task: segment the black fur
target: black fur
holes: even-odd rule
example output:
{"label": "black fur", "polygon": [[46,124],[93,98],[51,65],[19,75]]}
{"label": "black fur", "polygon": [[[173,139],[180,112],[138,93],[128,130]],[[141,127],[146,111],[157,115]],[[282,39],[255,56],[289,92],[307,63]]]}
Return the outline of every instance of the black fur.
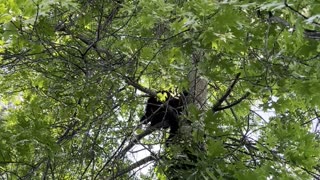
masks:
{"label": "black fur", "polygon": [[166,97],[165,101],[161,102],[157,97],[150,97],[147,101],[147,102],[145,110],[145,114],[141,117],[140,121],[144,124],[148,124],[150,121],[150,125],[153,126],[159,123],[163,124],[159,127],[166,129],[170,127],[169,136],[167,140],[167,141],[172,139],[176,134],[179,128],[179,116],[182,112],[184,108],[185,102],[185,97],[189,94],[186,92],[182,92],[184,93],[179,96],[181,97],[173,97],[170,92],[166,91],[161,91],[157,93],[161,93],[165,95]]}

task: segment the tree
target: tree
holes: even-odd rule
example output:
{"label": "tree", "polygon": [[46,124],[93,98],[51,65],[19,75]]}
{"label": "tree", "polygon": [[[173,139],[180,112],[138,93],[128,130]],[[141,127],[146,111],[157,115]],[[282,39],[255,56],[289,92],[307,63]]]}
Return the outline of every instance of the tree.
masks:
{"label": "tree", "polygon": [[[110,1],[93,0],[89,1],[11,1],[1,0],[0,9],[0,66],[1,75],[0,166],[0,176],[4,179],[136,179],[150,179],[154,177],[163,179],[320,179],[319,116],[319,42],[320,36],[319,23],[319,3],[313,0],[301,1],[207,1],[203,0],[181,1],[170,0]],[[168,147],[163,146],[167,133],[159,127],[145,127],[138,123],[143,111],[147,95],[155,95],[158,90],[170,90],[177,94],[187,88],[191,94],[185,113],[178,118],[189,121],[179,131],[179,137]],[[137,159],[132,157],[137,153],[135,147],[146,150],[146,155]],[[147,174],[138,173],[145,165],[153,163],[152,170]]]}

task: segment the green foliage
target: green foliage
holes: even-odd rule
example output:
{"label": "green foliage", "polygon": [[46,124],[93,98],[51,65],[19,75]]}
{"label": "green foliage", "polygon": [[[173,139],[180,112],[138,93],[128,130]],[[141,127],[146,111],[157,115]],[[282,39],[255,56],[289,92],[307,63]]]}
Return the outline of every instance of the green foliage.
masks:
{"label": "green foliage", "polygon": [[[208,1],[202,0],[180,1],[173,0],[109,1],[48,1],[0,0],[0,120],[0,177],[6,179],[125,179],[134,178],[151,179],[156,177],[163,179],[181,178],[186,179],[320,179],[319,110],[320,103],[319,68],[319,4],[316,0],[298,1],[255,1]],[[124,147],[134,141],[133,134],[144,132],[138,124],[144,109],[145,98],[135,82],[155,92],[161,90],[171,90],[177,93],[190,88],[189,75],[196,65],[198,74],[209,81],[207,101],[203,109],[191,103],[181,119],[190,121],[192,129],[186,129],[190,139],[177,139],[178,144],[167,147],[161,145],[164,139],[158,130],[140,141],[143,149],[152,154],[155,173],[141,174],[134,172],[150,161],[139,164],[133,156],[140,150],[132,150],[123,157],[121,153]],[[212,108],[228,91],[238,72],[242,74],[221,107],[229,107],[213,113]],[[192,61],[196,53],[201,54],[201,58],[196,64]],[[164,94],[159,94],[159,99],[165,99]],[[132,170],[131,165],[137,165]]]}

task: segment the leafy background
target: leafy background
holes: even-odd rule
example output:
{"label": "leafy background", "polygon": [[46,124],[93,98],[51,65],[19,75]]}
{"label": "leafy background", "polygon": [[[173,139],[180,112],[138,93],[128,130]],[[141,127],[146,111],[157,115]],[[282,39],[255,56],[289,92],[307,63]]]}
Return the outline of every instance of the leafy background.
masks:
{"label": "leafy background", "polygon": [[[191,60],[195,52],[202,52],[202,57],[197,66],[200,75],[208,81],[208,95],[206,109],[190,108],[189,119],[194,123],[199,123],[206,138],[201,140],[206,146],[206,151],[197,155],[202,161],[193,162],[195,169],[178,169],[189,179],[303,179],[320,178],[319,115],[319,42],[320,34],[319,30],[320,4],[317,0],[295,1],[217,1],[195,0],[185,1],[173,0],[107,1],[103,0],[77,1],[40,0],[36,1],[0,0],[0,86],[1,108],[0,131],[0,177],[4,179],[129,179],[166,179],[172,176],[168,171],[172,164],[152,159],[155,164],[147,174],[141,174],[139,167],[147,163],[135,164],[138,160],[126,157],[117,158],[121,150],[133,135],[141,132],[145,129],[138,125],[144,110],[145,97],[139,88],[129,83],[128,79],[153,91],[164,89],[174,89],[178,92],[188,87],[188,74],[195,67]],[[227,90],[237,73],[241,73],[240,79],[228,98],[229,102],[236,101],[249,91],[250,96],[231,108],[213,114],[211,107]],[[139,142],[151,154],[161,155],[165,152],[164,141],[161,131],[156,131]],[[269,112],[270,119],[260,115],[262,111]],[[158,150],[152,149],[153,145],[158,145]],[[133,150],[126,154],[135,154]]]}

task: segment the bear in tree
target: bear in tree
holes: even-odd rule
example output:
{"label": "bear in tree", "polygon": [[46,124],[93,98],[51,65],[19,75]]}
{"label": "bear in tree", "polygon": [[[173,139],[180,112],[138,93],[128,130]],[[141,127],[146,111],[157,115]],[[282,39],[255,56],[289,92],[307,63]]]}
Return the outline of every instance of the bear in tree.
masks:
{"label": "bear in tree", "polygon": [[[150,121],[150,125],[153,126],[158,125],[156,124],[162,123],[160,127],[165,129],[170,128],[169,135],[167,141],[172,139],[176,134],[179,128],[179,116],[183,112],[185,104],[186,104],[186,97],[189,93],[185,91],[182,93],[177,97],[172,96],[171,92],[165,91],[160,91],[156,93],[160,96],[152,96],[148,98],[145,110],[145,114],[141,117],[140,121],[144,124],[148,124]],[[162,102],[160,99],[160,97],[165,98]]]}

